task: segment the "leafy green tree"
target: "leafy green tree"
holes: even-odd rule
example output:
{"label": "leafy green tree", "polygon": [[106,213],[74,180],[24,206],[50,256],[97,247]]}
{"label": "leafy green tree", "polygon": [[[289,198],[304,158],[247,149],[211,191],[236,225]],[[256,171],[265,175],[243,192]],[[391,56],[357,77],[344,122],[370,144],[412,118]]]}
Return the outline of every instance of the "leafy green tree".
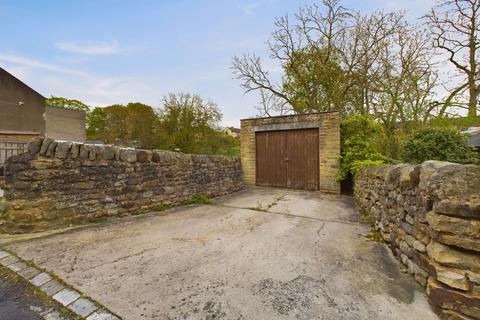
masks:
{"label": "leafy green tree", "polygon": [[424,127],[414,131],[405,139],[403,146],[402,160],[411,163],[421,163],[428,160],[436,160],[460,163],[477,163],[479,159],[478,156],[468,144],[466,136],[462,134],[456,129],[448,127]]}
{"label": "leafy green tree", "polygon": [[46,99],[46,105],[61,108],[78,110],[82,110],[88,113],[91,107],[78,100],[70,99],[69,99],[62,97],[51,96],[50,98]]}
{"label": "leafy green tree", "polygon": [[141,142],[142,147],[151,149],[157,146],[155,135],[157,130],[158,118],[153,108],[147,105],[138,102],[136,103],[129,103],[126,107],[127,112],[126,119],[126,132],[127,130],[126,138],[129,140],[137,140]]}
{"label": "leafy green tree", "polygon": [[104,141],[108,143],[113,143],[117,137],[118,138],[126,140],[127,138],[127,108],[123,105],[113,105],[104,108],[105,116],[105,127],[103,128],[104,132]]}
{"label": "leafy green tree", "polygon": [[299,113],[326,111],[343,111],[347,102],[344,93],[346,80],[345,79],[346,74],[330,52],[324,49],[320,49],[316,47],[309,47],[293,52],[291,59],[284,67],[285,76],[283,82],[283,90],[290,98],[294,112]]}
{"label": "leafy green tree", "polygon": [[107,143],[114,143],[118,139],[130,141],[134,140],[139,141],[143,148],[155,149],[179,150],[186,153],[197,153],[235,155],[239,155],[239,139],[227,136],[219,130],[219,125],[222,115],[218,107],[212,101],[204,101],[201,96],[181,93],[179,94],[170,94],[163,99],[163,105],[160,111],[156,112],[152,107],[141,103],[130,103],[126,105],[114,105],[103,108],[97,107],[87,115],[87,137],[91,140],[101,140]]}
{"label": "leafy green tree", "polygon": [[361,169],[365,167],[384,164],[386,159],[380,152],[380,143],[382,136],[382,127],[368,116],[354,115],[342,121],[341,126],[341,164],[340,169],[337,175],[337,180],[343,180],[354,175]]}
{"label": "leafy green tree", "polygon": [[105,140],[106,115],[105,108],[97,107],[87,114],[87,129],[86,131],[87,135],[87,139],[92,140]]}
{"label": "leafy green tree", "polygon": [[218,149],[215,143],[219,136],[218,125],[222,115],[217,105],[210,101],[205,102],[202,97],[186,93],[174,94],[173,93],[163,98],[163,106],[160,112],[160,126],[159,135],[161,148],[173,150],[178,149],[186,153],[215,153]]}
{"label": "leafy green tree", "polygon": [[124,140],[135,140],[140,141],[142,147],[147,148],[152,148],[156,147],[156,134],[158,122],[157,116],[153,108],[147,105],[139,103],[130,103],[126,105],[114,105],[103,108],[97,107],[87,116],[87,138],[94,140],[101,140],[107,143],[113,143],[118,138]]}

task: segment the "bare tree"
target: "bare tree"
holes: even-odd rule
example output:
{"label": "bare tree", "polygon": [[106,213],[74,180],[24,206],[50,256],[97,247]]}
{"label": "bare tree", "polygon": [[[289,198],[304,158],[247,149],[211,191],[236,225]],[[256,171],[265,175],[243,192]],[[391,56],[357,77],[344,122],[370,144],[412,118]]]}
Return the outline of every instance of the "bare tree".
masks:
{"label": "bare tree", "polygon": [[[286,103],[292,104],[290,99],[283,91],[281,86],[272,80],[268,71],[263,66],[261,58],[254,54],[246,54],[240,57],[233,57],[232,68],[238,79],[242,80],[241,86],[244,90],[246,94],[253,91],[260,91],[262,100],[260,105],[264,106],[264,112],[268,115],[268,110],[272,110],[271,102],[277,102],[278,98],[283,99],[285,104]],[[276,97],[274,100],[273,96]]]}
{"label": "bare tree", "polygon": [[366,15],[344,8],[339,0],[322,0],[321,5],[315,4],[304,7],[296,15],[293,23],[287,15],[275,20],[276,29],[267,43],[271,59],[278,62],[283,71],[283,77],[274,82],[258,55],[245,55],[241,57],[234,57],[232,68],[246,93],[254,91],[260,92],[262,112],[267,115],[287,111],[299,113],[315,111],[338,110],[345,116],[352,113],[375,114],[389,129],[397,121],[425,121],[437,110],[438,105],[433,102],[433,91],[437,84],[437,76],[432,63],[432,49],[425,31],[407,23],[404,12],[398,11],[389,12],[379,11]]}
{"label": "bare tree", "polygon": [[477,116],[478,100],[480,89],[478,64],[479,62],[479,51],[480,43],[478,38],[480,29],[480,0],[450,0],[439,2],[426,17],[433,37],[434,46],[447,54],[449,62],[454,66],[458,73],[464,76],[465,80],[456,88],[452,92],[441,109],[440,115],[443,115],[446,109],[453,101],[455,97],[465,89],[468,91],[468,116],[473,117]]}
{"label": "bare tree", "polygon": [[[322,9],[316,4],[304,8],[295,16],[297,23],[292,25],[287,15],[275,20],[275,30],[267,42],[270,58],[277,62],[284,69],[288,66],[292,76],[301,82],[307,82],[303,77],[305,72],[303,64],[297,62],[298,53],[304,48],[315,50],[324,50],[327,54],[322,54],[324,58],[319,63],[324,63],[333,58],[333,54],[336,50],[336,44],[344,38],[343,33],[347,28],[345,24],[351,13],[340,5],[340,0],[324,0]],[[247,54],[240,57],[234,57],[232,68],[235,76],[242,81],[242,87],[246,93],[257,91],[261,91],[262,106],[265,106],[265,101],[270,102],[274,101],[276,106],[280,106],[283,111],[288,110],[300,112],[306,111],[300,109],[291,93],[284,90],[284,85],[273,81],[269,73],[265,68],[260,57],[254,54]],[[273,110],[268,106],[264,111],[267,115],[267,110]],[[289,104],[292,108],[285,108]],[[325,7],[326,13],[322,12]]]}
{"label": "bare tree", "polygon": [[394,36],[385,40],[379,53],[378,74],[370,84],[371,89],[370,104],[374,112],[384,125],[393,129],[395,122],[405,123],[409,121],[420,122],[426,122],[435,114],[438,104],[435,100],[435,89],[438,85],[438,74],[433,61],[434,53],[431,49],[428,33],[424,30],[419,30],[415,27],[405,23],[399,26]]}

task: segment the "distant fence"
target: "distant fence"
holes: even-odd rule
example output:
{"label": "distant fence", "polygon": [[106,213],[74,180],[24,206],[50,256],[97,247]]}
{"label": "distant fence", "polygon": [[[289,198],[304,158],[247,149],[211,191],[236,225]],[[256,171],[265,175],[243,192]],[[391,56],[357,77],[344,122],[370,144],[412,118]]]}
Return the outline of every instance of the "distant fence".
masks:
{"label": "distant fence", "polygon": [[28,143],[29,142],[10,141],[4,140],[0,140],[0,166],[2,166],[6,160],[12,156],[16,155],[21,154],[27,151]]}

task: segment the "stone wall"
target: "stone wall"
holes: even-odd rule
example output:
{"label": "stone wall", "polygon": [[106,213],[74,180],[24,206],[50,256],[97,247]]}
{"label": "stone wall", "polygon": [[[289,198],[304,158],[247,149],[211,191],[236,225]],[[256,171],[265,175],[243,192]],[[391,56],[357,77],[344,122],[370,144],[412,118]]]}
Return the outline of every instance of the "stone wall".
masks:
{"label": "stone wall", "polygon": [[0,200],[0,231],[13,233],[42,230],[54,227],[80,223],[101,217],[140,213],[160,207],[182,203],[200,193],[209,197],[226,194],[242,188],[242,174],[240,160],[235,157],[200,155],[192,155],[166,151],[138,150],[105,145],[93,145],[37,138],[29,144],[29,152],[8,159],[5,166],[4,201]]}
{"label": "stone wall", "polygon": [[339,160],[340,154],[340,116],[338,112],[324,112],[322,113],[284,116],[263,118],[245,119],[241,120],[241,130],[240,134],[241,150],[241,156],[245,183],[251,185],[256,185],[256,132],[267,130],[287,130],[313,128],[319,128],[319,179],[320,191],[330,193],[340,194],[340,185],[336,179],[336,175],[340,164]]}
{"label": "stone wall", "polygon": [[399,165],[387,167],[373,167],[362,170],[356,178],[355,197],[361,211],[369,217],[385,241],[416,281],[426,288],[428,299],[435,311],[444,319],[480,319],[480,166],[455,164],[443,162],[430,161],[419,165]]}

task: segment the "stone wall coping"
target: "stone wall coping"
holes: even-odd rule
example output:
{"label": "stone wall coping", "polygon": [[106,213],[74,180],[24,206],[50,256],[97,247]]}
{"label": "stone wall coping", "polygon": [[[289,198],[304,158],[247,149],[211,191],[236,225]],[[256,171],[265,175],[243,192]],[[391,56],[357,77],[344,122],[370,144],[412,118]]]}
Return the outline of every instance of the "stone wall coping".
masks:
{"label": "stone wall coping", "polygon": [[220,155],[194,154],[187,154],[175,151],[154,149],[153,150],[145,149],[138,149],[130,147],[122,147],[109,144],[93,144],[73,141],[57,140],[41,137],[36,137],[28,143],[28,151],[31,156],[37,156],[51,158],[64,159],[69,158],[74,159],[96,161],[104,160],[115,161],[124,161],[132,163],[139,162],[159,162],[160,158],[179,159],[206,159],[218,161],[236,161],[240,158],[238,156]]}
{"label": "stone wall coping", "polygon": [[258,120],[267,119],[287,118],[306,116],[310,116],[321,115],[332,113],[340,113],[337,111],[322,111],[324,112],[306,113],[298,114],[282,115],[276,116],[260,117],[246,118],[240,120],[242,121]]}
{"label": "stone wall coping", "polygon": [[288,130],[305,129],[313,129],[321,127],[321,122],[319,121],[298,121],[300,122],[281,123],[277,123],[260,125],[256,125],[252,126],[253,131],[257,132],[266,131]]}

